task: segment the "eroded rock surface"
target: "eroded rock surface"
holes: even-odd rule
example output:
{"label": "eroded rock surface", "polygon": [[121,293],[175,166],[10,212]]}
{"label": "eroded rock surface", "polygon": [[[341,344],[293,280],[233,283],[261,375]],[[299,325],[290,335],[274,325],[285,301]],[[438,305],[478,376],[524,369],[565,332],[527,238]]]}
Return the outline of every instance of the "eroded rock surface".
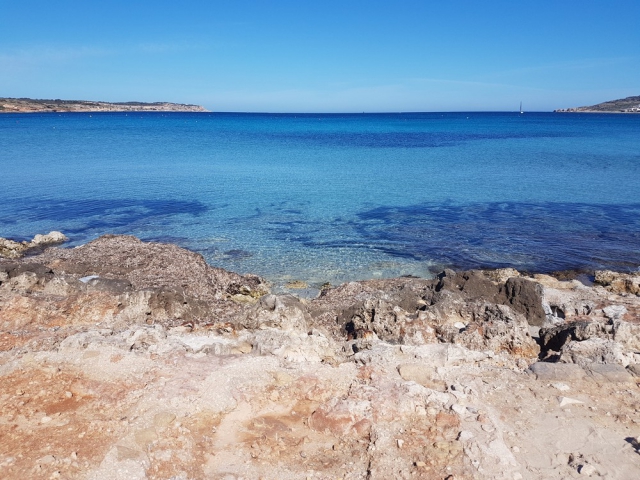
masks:
{"label": "eroded rock surface", "polygon": [[13,329],[30,324],[56,326],[103,323],[110,326],[124,326],[137,323],[161,323],[165,325],[176,325],[188,322],[213,323],[244,311],[244,304],[254,302],[269,290],[258,276],[240,275],[209,266],[201,255],[171,245],[143,242],[131,236],[105,236],[83,246],[72,249],[48,249],[43,254],[11,262],[0,263],[0,292],[4,305],[0,313],[0,325]]}
{"label": "eroded rock surface", "polygon": [[69,239],[59,231],[53,231],[45,235],[37,234],[30,242],[24,241],[20,242],[0,237],[0,258],[19,258],[28,253],[37,250],[41,250],[48,246],[63,243]]}
{"label": "eroded rock surface", "polygon": [[237,275],[208,265],[201,256],[174,246],[141,242],[133,237],[107,236],[73,250],[50,248],[38,256],[0,261],[0,470],[1,478],[172,479],[460,479],[639,478],[640,381],[639,298],[633,291],[634,280],[624,277],[624,288],[601,276],[596,286],[542,275],[524,276],[514,270],[443,272],[434,280],[407,278],[354,282],[323,290],[319,298],[307,300],[288,295],[272,295],[260,277]]}

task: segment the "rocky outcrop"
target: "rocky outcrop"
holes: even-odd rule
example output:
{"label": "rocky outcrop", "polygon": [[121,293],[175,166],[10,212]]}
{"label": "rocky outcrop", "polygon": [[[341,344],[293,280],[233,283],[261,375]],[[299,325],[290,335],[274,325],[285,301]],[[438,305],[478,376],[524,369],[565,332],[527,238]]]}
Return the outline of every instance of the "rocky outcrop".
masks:
{"label": "rocky outcrop", "polygon": [[81,277],[97,276],[101,278],[117,278],[129,281],[134,289],[162,288],[175,290],[193,298],[205,301],[214,302],[236,295],[245,296],[257,299],[268,291],[263,281],[255,275],[244,276],[209,266],[201,255],[173,245],[150,242],[143,242],[132,236],[105,235],[85,245],[72,249],[59,249],[46,251],[38,260],[49,266],[56,272],[70,274]]}
{"label": "rocky outcrop", "polygon": [[627,293],[640,296],[640,275],[634,275],[609,271],[595,271],[595,283],[604,286],[609,291],[618,294],[623,294]]}
{"label": "rocky outcrop", "polygon": [[109,325],[150,324],[158,323],[169,326],[187,323],[211,324],[236,317],[247,308],[245,304],[254,302],[269,290],[258,276],[244,276],[208,266],[201,255],[170,245],[142,242],[134,237],[122,236],[105,236],[81,247],[70,249],[49,249],[42,254],[22,261],[0,263],[0,293],[4,298],[4,307],[0,312],[0,322],[11,325],[32,323],[38,325],[88,324],[105,323]]}
{"label": "rocky outcrop", "polygon": [[3,257],[12,259],[19,258],[28,253],[41,250],[48,246],[60,244],[68,240],[66,236],[60,232],[56,231],[53,231],[45,235],[38,234],[29,242],[26,241],[18,242],[0,237],[0,258]]}
{"label": "rocky outcrop", "polygon": [[405,279],[351,283],[324,292],[310,306],[312,316],[317,324],[351,343],[356,352],[378,341],[398,344],[419,345],[436,342],[458,343],[477,350],[490,349],[530,357],[537,356],[539,349],[529,332],[529,319],[532,324],[539,324],[544,315],[541,300],[541,288],[531,281],[519,278],[510,278],[505,283],[495,282],[481,271],[457,272],[447,270],[433,280]]}
{"label": "rocky outcrop", "polygon": [[550,360],[587,366],[597,364],[616,364],[624,366],[634,365],[640,362],[640,312],[637,297],[633,292],[637,276],[606,271],[595,273],[595,285],[590,287],[574,280],[561,282],[546,276],[537,276],[539,281],[544,285],[544,306],[547,313],[547,320],[539,333],[542,352],[541,357]]}
{"label": "rocky outcrop", "polygon": [[38,255],[0,262],[0,469],[3,478],[123,478],[340,478],[352,480],[400,478],[572,478],[578,475],[639,478],[638,440],[628,436],[637,423],[640,336],[639,297],[625,290],[538,275],[529,278],[513,270],[457,272],[447,270],[433,279],[402,278],[349,283],[325,290],[313,300],[270,294],[260,277],[239,275],[209,266],[200,255],[169,245],[143,242],[128,236],[107,236],[72,250],[50,248]]}

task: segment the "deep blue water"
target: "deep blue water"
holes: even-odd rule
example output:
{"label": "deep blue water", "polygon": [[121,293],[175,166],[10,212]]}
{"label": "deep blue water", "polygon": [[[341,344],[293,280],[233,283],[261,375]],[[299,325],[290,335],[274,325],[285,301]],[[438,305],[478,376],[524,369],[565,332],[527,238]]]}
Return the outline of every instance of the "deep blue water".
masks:
{"label": "deep blue water", "polygon": [[313,284],[408,274],[426,276],[444,266],[460,268],[509,266],[532,271],[602,268],[634,270],[640,267],[640,115],[472,113],[325,115],[106,113],[102,114],[2,114],[0,118],[0,236],[23,239],[55,229],[65,232],[76,246],[105,233],[129,233],[144,239],[171,241],[202,253],[211,264],[237,271],[261,274],[277,285],[298,278]]}

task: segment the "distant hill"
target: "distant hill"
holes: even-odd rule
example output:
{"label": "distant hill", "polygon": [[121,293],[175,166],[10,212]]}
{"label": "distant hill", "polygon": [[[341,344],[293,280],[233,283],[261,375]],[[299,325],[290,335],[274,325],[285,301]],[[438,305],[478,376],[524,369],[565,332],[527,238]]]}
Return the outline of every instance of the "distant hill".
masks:
{"label": "distant hill", "polygon": [[114,103],[97,101],[48,99],[12,98],[4,98],[0,97],[0,113],[22,113],[45,112],[123,112],[136,111],[191,112],[204,112],[208,111],[201,106],[188,104],[181,104],[166,102],[145,103],[143,102],[126,102]]}
{"label": "distant hill", "polygon": [[556,112],[576,112],[599,113],[640,113],[640,96],[632,96],[626,98],[604,102],[597,105],[554,110]]}

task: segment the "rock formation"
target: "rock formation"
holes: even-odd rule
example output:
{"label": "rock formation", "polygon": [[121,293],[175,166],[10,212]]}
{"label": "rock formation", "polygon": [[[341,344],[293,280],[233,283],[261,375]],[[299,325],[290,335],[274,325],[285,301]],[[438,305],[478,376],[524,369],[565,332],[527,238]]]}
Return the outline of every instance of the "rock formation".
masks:
{"label": "rock formation", "polygon": [[0,237],[0,258],[19,258],[27,253],[53,245],[62,243],[68,240],[66,236],[60,232],[53,231],[45,235],[37,234],[30,242],[24,241],[20,242]]}
{"label": "rock formation", "polygon": [[209,266],[200,255],[171,245],[143,242],[129,236],[104,236],[77,249],[51,248],[23,258],[0,258],[0,467],[2,478],[174,479],[337,478],[350,479],[431,478],[575,478],[580,477],[637,478],[640,474],[639,436],[640,300],[636,275],[597,271],[594,285],[542,275],[525,276],[512,269],[460,272],[446,270],[433,279],[404,278],[353,282],[323,290],[318,298],[307,300],[288,295],[273,295],[260,277],[236,274]]}

